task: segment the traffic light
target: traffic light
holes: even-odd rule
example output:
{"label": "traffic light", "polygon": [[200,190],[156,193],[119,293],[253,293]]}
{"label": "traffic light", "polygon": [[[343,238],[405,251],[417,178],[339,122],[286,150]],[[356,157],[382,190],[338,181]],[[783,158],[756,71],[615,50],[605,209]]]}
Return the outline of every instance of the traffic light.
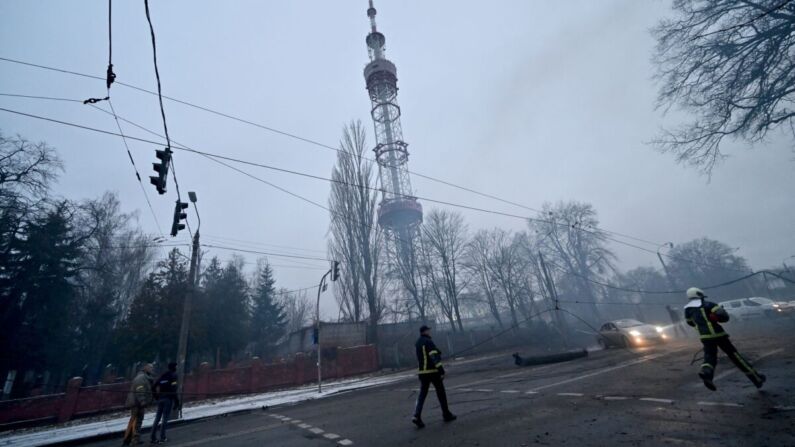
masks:
{"label": "traffic light", "polygon": [[153,163],[153,169],[159,175],[155,176],[150,176],[150,183],[155,186],[159,194],[163,194],[166,192],[167,176],[170,164],[172,151],[168,147],[164,150],[156,150],[156,157],[160,160],[160,163]]}
{"label": "traffic light", "polygon": [[331,280],[332,281],[336,281],[338,280],[340,275],[339,266],[340,265],[339,261],[332,261]]}
{"label": "traffic light", "polygon": [[179,231],[185,229],[185,224],[182,223],[182,220],[187,218],[187,213],[183,211],[185,211],[188,206],[188,203],[180,202],[178,199],[175,206],[174,215],[171,232],[171,237],[176,237]]}

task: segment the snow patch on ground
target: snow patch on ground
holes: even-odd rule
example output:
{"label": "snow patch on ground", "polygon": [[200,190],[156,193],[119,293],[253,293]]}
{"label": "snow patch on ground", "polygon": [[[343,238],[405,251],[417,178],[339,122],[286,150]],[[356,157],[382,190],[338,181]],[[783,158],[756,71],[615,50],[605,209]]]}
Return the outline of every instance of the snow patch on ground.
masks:
{"label": "snow patch on ground", "polygon": [[[198,403],[184,408],[182,420],[192,420],[239,411],[256,409],[286,404],[292,404],[309,400],[319,399],[342,392],[388,384],[415,377],[415,372],[382,376],[342,380],[324,384],[322,393],[317,393],[317,385],[282,391],[265,393]],[[128,421],[127,416],[102,421],[14,434],[13,432],[0,437],[0,446],[24,445],[29,446],[38,446],[74,440],[109,433],[120,433],[125,429]],[[151,427],[154,417],[151,406],[144,419],[143,427]]]}

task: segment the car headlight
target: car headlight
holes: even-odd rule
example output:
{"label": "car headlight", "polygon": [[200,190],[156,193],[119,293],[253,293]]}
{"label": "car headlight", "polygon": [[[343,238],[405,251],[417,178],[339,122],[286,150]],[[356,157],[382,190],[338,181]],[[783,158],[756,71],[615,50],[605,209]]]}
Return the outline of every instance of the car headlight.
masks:
{"label": "car headlight", "polygon": [[635,337],[640,337],[641,335],[641,333],[640,332],[636,330],[633,330],[629,332],[630,334],[631,335]]}
{"label": "car headlight", "polygon": [[773,304],[772,306],[775,308],[779,308],[781,306],[778,304]]}
{"label": "car headlight", "polygon": [[656,326],[655,329],[658,333],[663,333],[664,329],[661,327],[660,326]]}

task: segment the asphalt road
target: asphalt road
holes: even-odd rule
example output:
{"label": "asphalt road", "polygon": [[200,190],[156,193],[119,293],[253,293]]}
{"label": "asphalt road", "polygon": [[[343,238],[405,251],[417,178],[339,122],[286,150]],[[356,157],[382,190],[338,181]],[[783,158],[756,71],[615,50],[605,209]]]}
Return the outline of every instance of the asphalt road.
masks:
{"label": "asphalt road", "polygon": [[[171,446],[322,446],[345,445],[372,446],[495,446],[564,445],[587,446],[621,445],[642,446],[795,446],[795,325],[791,319],[780,319],[777,323],[752,326],[728,325],[735,346],[769,378],[763,390],[758,390],[721,354],[716,376],[717,392],[707,391],[696,375],[700,361],[690,364],[701,343],[694,339],[674,341],[662,346],[628,350],[616,349],[594,352],[587,358],[565,363],[532,367],[516,367],[509,356],[448,364],[446,384],[452,411],[460,417],[456,422],[444,423],[433,391],[429,396],[423,417],[428,427],[417,430],[410,421],[419,381],[412,379],[379,387],[354,391],[320,400],[248,413],[210,419],[173,428],[169,434]],[[89,444],[102,447],[119,445],[120,439]]]}

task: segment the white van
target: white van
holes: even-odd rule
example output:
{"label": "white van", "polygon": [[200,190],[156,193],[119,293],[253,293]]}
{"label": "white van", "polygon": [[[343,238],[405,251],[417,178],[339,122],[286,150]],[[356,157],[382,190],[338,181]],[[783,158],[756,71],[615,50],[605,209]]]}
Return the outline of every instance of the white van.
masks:
{"label": "white van", "polygon": [[782,310],[774,304],[776,303],[768,298],[760,297],[745,298],[726,301],[719,303],[729,314],[732,317],[739,319],[748,319],[762,317],[772,317]]}

